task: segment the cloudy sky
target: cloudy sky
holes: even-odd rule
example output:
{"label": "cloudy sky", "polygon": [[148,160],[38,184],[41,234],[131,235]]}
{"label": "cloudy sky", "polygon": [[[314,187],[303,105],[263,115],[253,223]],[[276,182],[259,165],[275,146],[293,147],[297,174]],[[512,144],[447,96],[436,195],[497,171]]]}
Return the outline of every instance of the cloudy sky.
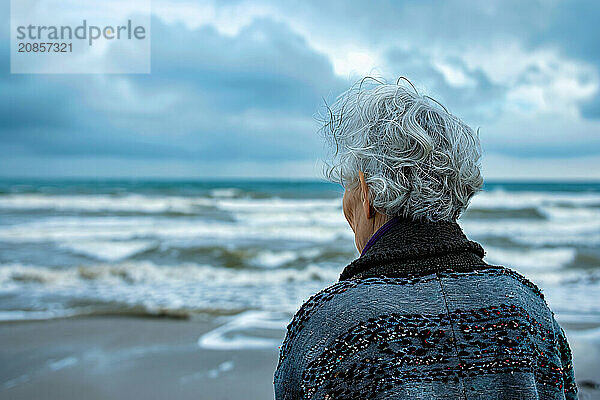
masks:
{"label": "cloudy sky", "polygon": [[[318,177],[322,143],[317,131],[317,117],[325,101],[331,101],[360,76],[375,75],[394,82],[398,76],[407,76],[422,91],[440,100],[453,112],[479,130],[485,151],[485,176],[491,179],[531,179],[600,178],[600,47],[597,23],[600,19],[600,3],[593,1],[367,1],[226,1],[221,2],[153,0],[151,74],[129,75],[11,75],[9,29],[0,31],[0,176],[229,177]],[[9,1],[1,0],[0,14],[6,28],[9,24]]]}

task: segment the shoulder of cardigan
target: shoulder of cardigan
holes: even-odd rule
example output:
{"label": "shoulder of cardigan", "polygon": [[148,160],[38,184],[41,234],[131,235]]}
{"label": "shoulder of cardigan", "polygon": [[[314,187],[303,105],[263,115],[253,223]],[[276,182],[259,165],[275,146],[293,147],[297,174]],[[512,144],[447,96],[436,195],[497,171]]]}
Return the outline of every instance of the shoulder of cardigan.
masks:
{"label": "shoulder of cardigan", "polygon": [[[410,220],[402,217],[395,217],[392,225],[387,227],[386,231],[378,236],[361,255],[361,256],[345,267],[339,278],[340,281],[349,279],[364,271],[372,269],[379,265],[394,264],[395,274],[400,275],[404,272],[407,274],[415,272],[414,265],[418,260],[423,260],[422,266],[418,272],[425,273],[436,271],[432,266],[443,260],[445,256],[452,254],[462,257],[463,263],[472,264],[474,269],[486,265],[482,259],[486,253],[479,243],[469,240],[456,221],[445,221],[435,222]],[[447,265],[451,269],[453,265]]]}

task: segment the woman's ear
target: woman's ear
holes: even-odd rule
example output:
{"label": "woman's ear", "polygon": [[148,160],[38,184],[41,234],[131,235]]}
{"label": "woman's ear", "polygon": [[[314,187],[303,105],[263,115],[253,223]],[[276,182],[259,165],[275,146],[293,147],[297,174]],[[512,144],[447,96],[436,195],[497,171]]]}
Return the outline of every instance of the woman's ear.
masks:
{"label": "woman's ear", "polygon": [[368,186],[367,186],[363,171],[359,171],[359,176],[361,195],[363,203],[363,206],[366,218],[369,219],[373,218],[374,214],[370,203]]}

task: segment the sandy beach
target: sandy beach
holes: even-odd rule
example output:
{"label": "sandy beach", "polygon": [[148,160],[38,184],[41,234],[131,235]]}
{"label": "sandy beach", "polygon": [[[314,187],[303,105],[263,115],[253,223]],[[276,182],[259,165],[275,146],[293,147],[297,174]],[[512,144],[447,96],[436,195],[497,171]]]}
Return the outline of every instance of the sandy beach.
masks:
{"label": "sandy beach", "polygon": [[277,360],[277,350],[202,350],[197,344],[198,337],[215,326],[209,321],[194,321],[166,319],[105,317],[91,317],[37,322],[6,323],[0,324],[0,399],[129,399],[209,399],[213,400],[240,399],[273,399],[272,376]]}
{"label": "sandy beach", "polygon": [[[6,323],[0,324],[0,341],[3,345],[0,351],[0,397],[4,399],[90,399],[155,399],[258,400],[273,398],[272,376],[277,360],[277,349],[235,350],[203,350],[197,345],[198,338],[218,325],[213,318],[208,317],[203,320],[182,320],[162,318],[98,317],[81,317],[77,318],[50,321]],[[582,399],[600,399],[600,341],[598,337],[599,327],[566,325],[567,331],[574,353],[576,373]]]}

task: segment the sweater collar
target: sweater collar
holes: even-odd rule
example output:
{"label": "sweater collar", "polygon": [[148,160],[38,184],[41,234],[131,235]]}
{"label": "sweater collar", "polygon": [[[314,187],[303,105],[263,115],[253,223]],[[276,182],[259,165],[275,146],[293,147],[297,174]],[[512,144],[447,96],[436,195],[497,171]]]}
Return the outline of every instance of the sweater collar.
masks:
{"label": "sweater collar", "polygon": [[340,281],[358,277],[385,275],[390,276],[400,276],[432,273],[443,269],[468,270],[488,266],[482,259],[486,253],[479,243],[467,239],[457,222],[453,221],[441,221],[437,222],[421,221],[414,221],[403,217],[397,216],[388,221],[370,238],[362,252],[361,256],[345,267],[340,276]]}
{"label": "sweater collar", "polygon": [[400,221],[400,218],[397,216],[389,220],[374,233],[368,241],[361,253],[361,256],[367,252],[380,237],[381,237],[395,225]]}

